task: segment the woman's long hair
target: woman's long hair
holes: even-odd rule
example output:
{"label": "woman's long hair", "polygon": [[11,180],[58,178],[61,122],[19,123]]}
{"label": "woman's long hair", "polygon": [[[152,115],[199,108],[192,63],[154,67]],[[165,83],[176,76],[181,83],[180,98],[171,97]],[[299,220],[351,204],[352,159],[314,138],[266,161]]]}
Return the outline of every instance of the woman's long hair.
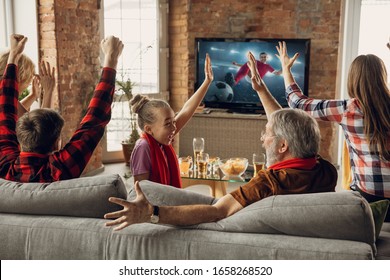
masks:
{"label": "woman's long hair", "polygon": [[370,152],[377,152],[382,159],[390,160],[390,151],[389,147],[390,131],[390,93],[387,84],[387,72],[383,61],[375,55],[370,54],[359,56],[353,61],[349,70],[348,81],[348,92],[351,98],[355,98],[359,101],[363,111],[364,117],[364,133],[370,145]]}

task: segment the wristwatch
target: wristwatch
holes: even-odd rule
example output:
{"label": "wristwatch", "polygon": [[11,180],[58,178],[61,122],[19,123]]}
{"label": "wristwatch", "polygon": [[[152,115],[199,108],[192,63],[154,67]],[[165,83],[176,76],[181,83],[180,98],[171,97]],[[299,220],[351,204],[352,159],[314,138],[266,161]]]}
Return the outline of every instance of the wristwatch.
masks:
{"label": "wristwatch", "polygon": [[154,205],[153,208],[153,215],[152,213],[150,222],[154,224],[157,224],[159,221],[159,207]]}

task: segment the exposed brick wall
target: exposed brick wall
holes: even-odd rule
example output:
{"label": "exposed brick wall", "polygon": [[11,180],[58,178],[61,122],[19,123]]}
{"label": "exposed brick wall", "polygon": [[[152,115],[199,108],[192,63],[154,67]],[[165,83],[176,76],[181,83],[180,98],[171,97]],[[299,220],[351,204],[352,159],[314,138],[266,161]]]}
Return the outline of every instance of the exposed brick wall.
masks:
{"label": "exposed brick wall", "polygon": [[[38,0],[38,21],[39,34],[40,58],[47,60],[56,68],[56,90],[53,102],[53,107],[59,111],[65,120],[65,124],[62,135],[62,140],[64,144],[68,141],[79,124],[85,110],[83,105],[96,84],[100,70],[99,58],[100,46],[99,23],[99,12],[96,0]],[[99,168],[102,164],[102,149],[99,145],[93,155],[85,171],[86,172]]]}
{"label": "exposed brick wall", "polygon": [[[199,37],[242,38],[311,38],[310,74],[309,85],[309,95],[314,98],[335,98],[337,65],[339,46],[341,0],[249,0],[245,1],[219,0],[170,0],[170,9],[169,33],[170,39],[170,78],[171,104],[175,111],[179,110],[187,99],[194,93],[195,73],[195,55],[194,38]],[[321,154],[336,163],[336,155],[332,155],[333,147],[337,142],[337,138],[334,125],[320,123],[322,138]]]}
{"label": "exposed brick wall", "polygon": [[[170,78],[171,104],[175,111],[179,110],[194,90],[195,76],[195,56],[194,41],[196,37],[257,38],[312,38],[311,53],[309,91],[310,96],[316,98],[331,98],[335,96],[340,24],[341,0],[262,0],[233,1],[229,0],[170,0],[169,24],[170,52]],[[38,0],[40,57],[47,60],[56,67],[57,85],[53,105],[59,110],[66,121],[63,133],[63,142],[68,140],[77,126],[82,116],[82,105],[86,95],[95,84],[99,71],[99,12],[96,0]],[[336,158],[331,155],[332,146],[336,141],[334,127],[328,124],[321,124],[323,142],[321,154],[335,162]],[[101,166],[102,158],[102,151],[99,145],[87,169],[91,170]]]}

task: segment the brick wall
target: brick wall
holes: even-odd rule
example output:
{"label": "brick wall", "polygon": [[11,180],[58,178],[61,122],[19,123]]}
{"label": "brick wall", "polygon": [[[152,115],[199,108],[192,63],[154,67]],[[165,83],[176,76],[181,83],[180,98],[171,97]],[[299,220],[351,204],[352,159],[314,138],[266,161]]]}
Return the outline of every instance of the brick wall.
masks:
{"label": "brick wall", "polygon": [[[195,37],[257,38],[312,38],[311,51],[309,91],[310,96],[316,98],[333,98],[335,95],[340,26],[341,0],[252,0],[242,1],[220,0],[170,0],[169,29],[170,55],[170,78],[171,104],[176,112],[194,92],[195,72],[195,56],[194,41]],[[40,57],[47,60],[56,67],[57,84],[53,106],[60,111],[66,121],[63,133],[63,142],[67,141],[77,126],[82,116],[82,106],[88,93],[93,87],[99,74],[99,19],[98,0],[38,0]],[[336,155],[331,155],[336,139],[334,126],[323,122],[320,127],[323,139],[321,154],[336,163]],[[101,166],[102,158],[102,151],[100,145],[95,152],[87,170],[95,169]]]}
{"label": "brick wall", "polygon": [[[38,0],[39,53],[40,58],[49,61],[52,65],[56,67],[56,88],[55,95],[53,99],[53,107],[58,110],[66,121],[63,131],[62,138],[63,144],[68,141],[77,127],[85,111],[85,107],[86,99],[94,88],[100,73],[100,65],[98,60],[100,49],[99,20],[99,12],[96,0]],[[99,168],[102,164],[102,149],[99,145],[93,155],[85,171],[86,172]]]}
{"label": "brick wall", "polygon": [[[340,26],[341,0],[251,0],[243,1],[221,0],[199,0],[195,1],[181,0],[171,0],[170,5],[169,34],[170,38],[170,78],[171,104],[175,111],[179,110],[187,99],[194,93],[195,73],[195,57],[194,38],[199,37],[244,38],[311,38],[311,46],[309,95],[314,98],[335,98]],[[321,154],[336,163],[336,155],[332,155],[333,147],[337,142],[334,124],[320,123],[322,138]]]}

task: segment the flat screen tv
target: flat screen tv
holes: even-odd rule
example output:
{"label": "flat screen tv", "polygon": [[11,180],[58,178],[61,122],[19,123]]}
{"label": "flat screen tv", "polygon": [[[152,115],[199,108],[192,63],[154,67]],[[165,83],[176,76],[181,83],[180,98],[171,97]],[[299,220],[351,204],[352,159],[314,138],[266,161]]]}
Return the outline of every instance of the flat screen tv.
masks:
{"label": "flat screen tv", "polygon": [[285,89],[283,77],[281,73],[281,65],[279,60],[275,55],[277,52],[276,47],[279,41],[286,41],[289,56],[293,56],[298,51],[299,57],[292,68],[292,72],[298,84],[306,96],[308,93],[309,68],[310,50],[310,39],[236,39],[204,38],[196,38],[196,77],[195,90],[199,87],[204,79],[204,66],[206,53],[210,54],[214,76],[214,80],[203,100],[206,107],[227,109],[228,111],[242,113],[264,113],[264,109],[257,94],[252,88],[250,78],[250,74],[245,67],[247,60],[247,54],[250,50],[258,61],[258,69],[261,69],[260,74],[271,93],[282,107],[289,107],[285,98]]}

